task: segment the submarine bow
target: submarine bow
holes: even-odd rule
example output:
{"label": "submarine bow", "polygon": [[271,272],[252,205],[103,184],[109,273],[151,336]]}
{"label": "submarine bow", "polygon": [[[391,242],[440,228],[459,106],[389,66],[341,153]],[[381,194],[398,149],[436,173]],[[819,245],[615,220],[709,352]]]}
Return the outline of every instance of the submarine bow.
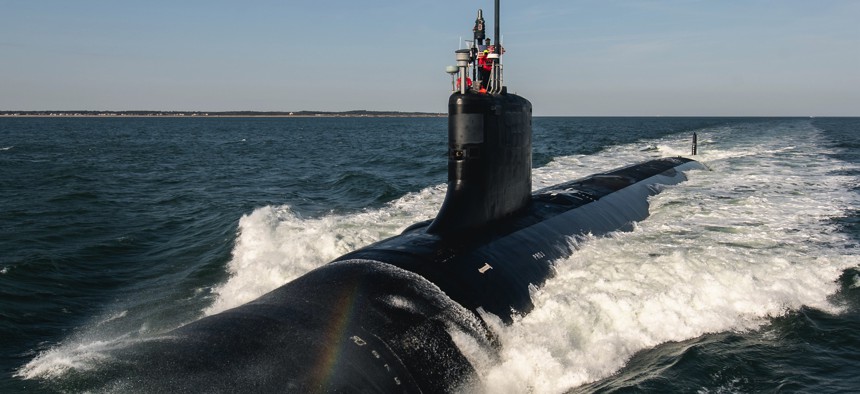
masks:
{"label": "submarine bow", "polygon": [[578,238],[632,228],[633,223],[648,217],[648,198],[668,186],[684,181],[686,170],[705,168],[696,161],[680,157],[656,159],[532,191],[531,172],[532,103],[508,92],[503,83],[497,0],[495,44],[485,41],[484,20],[479,10],[470,49],[456,51],[458,67],[452,70],[452,92],[449,99],[448,191],[436,219],[414,224],[399,235],[353,251],[286,284],[252,302],[197,321],[114,353],[123,363],[102,372],[124,391],[171,392],[179,391],[398,392],[450,392],[476,381],[477,373],[462,346],[480,350],[492,358],[501,345],[483,319],[487,312],[506,322],[533,309],[529,290],[553,276],[553,262],[573,254]]}

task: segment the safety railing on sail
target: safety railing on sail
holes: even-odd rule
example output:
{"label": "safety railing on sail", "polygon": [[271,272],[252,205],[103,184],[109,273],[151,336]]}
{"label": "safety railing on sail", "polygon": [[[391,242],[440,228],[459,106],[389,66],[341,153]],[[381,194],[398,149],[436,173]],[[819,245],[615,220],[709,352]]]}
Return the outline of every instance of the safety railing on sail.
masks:
{"label": "safety railing on sail", "polygon": [[[499,94],[503,92],[503,68],[501,62],[501,56],[495,53],[485,54],[491,51],[486,51],[479,56],[485,56],[480,58],[474,54],[479,53],[478,47],[472,44],[470,49],[462,49],[455,51],[457,66],[448,66],[445,71],[451,75],[452,90],[461,94],[466,94],[466,92],[478,93]],[[478,72],[479,67],[484,68],[484,61],[488,64],[492,64],[489,74],[483,74]]]}
{"label": "safety railing on sail", "polygon": [[500,61],[500,57],[495,57],[493,65],[492,70],[489,77],[489,81],[487,85],[487,93],[492,94],[498,94],[502,92],[503,82],[503,69],[502,65]]}

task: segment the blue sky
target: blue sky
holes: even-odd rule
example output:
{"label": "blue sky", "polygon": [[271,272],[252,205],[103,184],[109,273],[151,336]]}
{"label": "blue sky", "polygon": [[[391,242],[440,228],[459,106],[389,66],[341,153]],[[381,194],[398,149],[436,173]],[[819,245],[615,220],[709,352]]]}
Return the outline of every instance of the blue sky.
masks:
{"label": "blue sky", "polygon": [[[0,0],[0,110],[246,110],[279,111],[317,110],[338,111],[358,109],[445,112],[450,80],[444,69],[453,62],[460,38],[469,39],[477,8],[482,8],[492,30],[492,0],[360,1],[293,0],[244,2],[190,1]],[[844,0],[572,0],[564,1],[502,1],[502,33],[506,49],[505,76],[509,89],[531,100],[537,115],[772,115],[860,115],[860,1]]]}

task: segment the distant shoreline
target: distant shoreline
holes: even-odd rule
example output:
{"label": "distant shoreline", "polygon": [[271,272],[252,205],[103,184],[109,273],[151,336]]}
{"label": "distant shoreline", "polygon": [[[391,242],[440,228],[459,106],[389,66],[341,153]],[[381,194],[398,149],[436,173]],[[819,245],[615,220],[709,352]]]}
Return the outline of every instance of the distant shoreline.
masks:
{"label": "distant shoreline", "polygon": [[[366,111],[362,110],[341,112],[313,111],[282,112],[272,111],[219,111],[136,111],[0,111],[0,118],[46,118],[50,117],[65,118],[229,118],[426,118],[447,117],[448,113],[407,112],[387,111]],[[794,115],[647,115],[537,115],[535,117],[571,117],[602,118],[606,117],[619,118],[652,118],[656,117],[679,118],[827,118],[857,118],[857,115],[838,115],[816,116]]]}
{"label": "distant shoreline", "polygon": [[202,111],[0,111],[0,117],[69,117],[92,118],[148,117],[166,117],[173,118],[196,117],[231,118],[244,117],[277,118],[357,118],[366,117],[383,118],[444,117],[448,114],[441,113],[405,112],[385,111],[361,111],[331,112],[313,111],[279,112],[245,111],[232,111],[210,112]]}

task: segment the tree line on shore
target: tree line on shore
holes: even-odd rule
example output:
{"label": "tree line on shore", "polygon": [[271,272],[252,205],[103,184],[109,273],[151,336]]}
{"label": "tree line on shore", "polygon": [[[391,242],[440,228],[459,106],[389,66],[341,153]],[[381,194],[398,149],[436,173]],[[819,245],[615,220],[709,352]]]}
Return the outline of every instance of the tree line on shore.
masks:
{"label": "tree line on shore", "polygon": [[445,116],[446,114],[438,113],[416,112],[381,111],[356,110],[339,112],[331,111],[206,111],[152,111],[140,110],[118,111],[66,110],[38,110],[36,111],[0,111],[0,116],[245,116],[249,117],[258,116],[294,116],[301,117],[316,116],[371,117],[382,117],[389,116],[414,117],[423,116],[427,117],[438,116]]}

